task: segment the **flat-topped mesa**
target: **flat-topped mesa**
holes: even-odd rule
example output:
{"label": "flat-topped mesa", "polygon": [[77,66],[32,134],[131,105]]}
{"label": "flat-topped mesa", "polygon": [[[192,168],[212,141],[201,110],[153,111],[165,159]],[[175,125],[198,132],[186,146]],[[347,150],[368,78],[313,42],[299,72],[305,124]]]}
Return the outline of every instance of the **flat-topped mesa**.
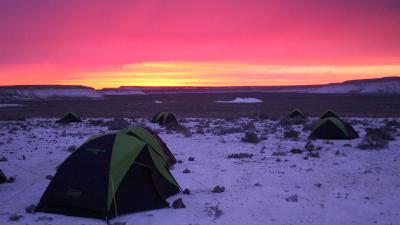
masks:
{"label": "flat-topped mesa", "polygon": [[63,98],[100,98],[104,96],[99,93],[93,88],[85,86],[81,86],[59,85],[18,85],[16,86],[4,86],[0,87],[0,98],[15,99],[23,100],[36,99]]}

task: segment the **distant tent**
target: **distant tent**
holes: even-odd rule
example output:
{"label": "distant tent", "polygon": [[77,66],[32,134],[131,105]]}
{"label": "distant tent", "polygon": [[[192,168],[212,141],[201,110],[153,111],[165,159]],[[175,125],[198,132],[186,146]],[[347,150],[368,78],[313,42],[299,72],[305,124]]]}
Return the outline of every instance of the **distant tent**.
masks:
{"label": "distant tent", "polygon": [[0,184],[3,183],[7,182],[7,177],[6,176],[0,168]]}
{"label": "distant tent", "polygon": [[125,134],[133,136],[143,141],[156,151],[168,164],[168,166],[170,166],[176,163],[176,159],[165,143],[155,132],[148,128],[142,127],[131,127],[133,128],[128,128],[121,131],[121,133],[125,133]]}
{"label": "distant tent", "polygon": [[330,117],[339,118],[339,117],[334,111],[330,110],[326,111],[320,118],[321,119],[329,118]]}
{"label": "distant tent", "polygon": [[165,199],[179,192],[180,188],[174,178],[166,167],[166,161],[149,145],[137,138],[123,133],[107,134],[91,138],[70,155],[61,165],[45,191],[37,207],[37,211],[76,216],[107,219],[123,214],[139,211],[168,207],[168,204]]}
{"label": "distant tent", "polygon": [[62,118],[55,122],[60,123],[71,123],[82,122],[81,118],[74,113],[73,112],[69,112],[65,114]]}
{"label": "distant tent", "polygon": [[151,120],[152,123],[158,123],[163,126],[169,125],[171,124],[175,124],[177,125],[178,123],[176,118],[175,115],[169,112],[160,112],[153,116],[153,118]]}
{"label": "distant tent", "polygon": [[357,138],[359,137],[357,133],[351,125],[337,118],[332,117],[328,117],[330,118],[321,119],[318,121],[312,130],[310,137],[314,137],[318,139],[352,139]]}
{"label": "distant tent", "polygon": [[289,114],[289,118],[306,118],[305,114],[300,110],[299,109],[295,109]]}

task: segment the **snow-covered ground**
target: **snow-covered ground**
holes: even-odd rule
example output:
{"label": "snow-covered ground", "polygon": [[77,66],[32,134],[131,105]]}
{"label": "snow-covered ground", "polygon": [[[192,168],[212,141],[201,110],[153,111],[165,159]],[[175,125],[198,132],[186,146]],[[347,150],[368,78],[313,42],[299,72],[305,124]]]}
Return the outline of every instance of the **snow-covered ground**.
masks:
{"label": "snow-covered ground", "polygon": [[328,85],[323,87],[317,88],[314,90],[310,91],[310,93],[354,93],[363,94],[380,93],[399,94],[400,92],[400,81],[389,81],[385,82],[365,83],[353,83],[332,85]]}
{"label": "snow-covered ground", "polygon": [[216,101],[214,102],[218,103],[261,103],[262,101],[256,98],[244,98],[238,97],[233,100],[225,101],[222,100]]}
{"label": "snow-covered ground", "polygon": [[[283,139],[283,131],[277,121],[265,120],[253,120],[244,118],[239,120],[205,119],[186,119],[181,123],[190,129],[192,136],[168,132],[161,128],[142,119],[129,122],[133,125],[145,125],[156,129],[174,154],[182,162],[175,165],[171,171],[182,188],[188,188],[192,191],[190,195],[179,194],[167,200],[171,202],[178,198],[182,198],[187,207],[183,209],[169,208],[119,216],[110,222],[126,222],[126,224],[145,225],[175,224],[173,225],[236,224],[330,224],[334,225],[341,224],[379,224],[386,225],[400,223],[400,140],[392,141],[387,149],[371,151],[364,151],[354,148],[361,140],[331,141],[315,140],[311,142],[319,149],[320,158],[302,159],[307,153],[293,154],[289,151],[294,148],[304,149],[309,131],[302,131],[302,125],[293,125],[295,129],[302,132],[298,140]],[[106,224],[100,220],[41,213],[29,214],[25,212],[25,207],[38,202],[49,181],[44,177],[55,174],[55,168],[71,153],[66,150],[71,146],[78,146],[92,135],[108,131],[107,127],[93,126],[88,122],[66,126],[54,124],[55,119],[32,119],[22,122],[0,121],[0,157],[6,157],[8,161],[0,163],[0,167],[7,175],[17,177],[14,183],[0,184],[0,224],[87,224]],[[353,119],[357,131],[364,137],[364,127],[381,126],[383,119]],[[243,132],[254,129],[263,140],[256,144],[242,142]],[[234,159],[227,156],[234,153],[245,153],[254,154],[251,158]],[[222,193],[212,193],[212,188],[217,185],[223,186],[227,189]],[[9,217],[14,214],[23,215],[18,221],[10,221]],[[187,167],[191,173],[181,173]],[[188,157],[194,157],[195,161],[189,161]]]}
{"label": "snow-covered ground", "polygon": [[34,99],[60,98],[68,97],[73,98],[99,98],[103,97],[102,95],[92,88],[84,87],[76,87],[72,86],[72,87],[67,86],[63,87],[42,87],[40,86],[36,87],[30,86],[32,87],[27,87],[21,86],[23,87],[15,87],[11,88],[5,87],[0,87],[0,97],[6,98],[27,100]]}

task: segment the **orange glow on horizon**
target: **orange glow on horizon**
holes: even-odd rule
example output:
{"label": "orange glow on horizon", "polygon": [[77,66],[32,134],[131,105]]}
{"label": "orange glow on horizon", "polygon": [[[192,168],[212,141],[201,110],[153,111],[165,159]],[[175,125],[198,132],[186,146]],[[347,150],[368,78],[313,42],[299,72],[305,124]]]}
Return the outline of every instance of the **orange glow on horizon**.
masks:
{"label": "orange glow on horizon", "polygon": [[333,82],[339,82],[351,79],[362,79],[387,76],[392,76],[396,74],[400,74],[400,65],[349,66],[301,66],[279,65],[270,65],[230,62],[146,62],[125,65],[117,69],[112,69],[101,71],[75,73],[70,79],[56,80],[55,84],[77,84],[89,86],[96,88],[127,86],[267,86],[300,85],[317,84]]}

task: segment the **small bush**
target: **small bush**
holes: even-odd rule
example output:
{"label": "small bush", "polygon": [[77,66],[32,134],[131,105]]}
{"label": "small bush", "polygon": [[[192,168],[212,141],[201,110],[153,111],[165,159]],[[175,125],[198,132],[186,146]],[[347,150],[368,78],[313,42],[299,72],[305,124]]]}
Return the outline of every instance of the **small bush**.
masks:
{"label": "small bush", "polygon": [[264,113],[262,113],[257,117],[262,120],[266,120],[270,118],[268,114]]}
{"label": "small bush", "polygon": [[285,129],[284,134],[284,139],[297,139],[299,138],[300,132],[299,132],[295,130],[291,127],[287,129]]}
{"label": "small bush", "polygon": [[213,130],[213,134],[219,135],[220,136],[228,134],[238,133],[243,132],[242,128],[238,127],[230,127],[220,126],[214,129]]}
{"label": "small bush", "polygon": [[88,121],[88,124],[91,126],[104,126],[106,125],[104,121],[100,119],[92,119]]}
{"label": "small bush", "polygon": [[392,129],[392,128],[385,126],[384,127],[376,128],[367,128],[365,129],[366,133],[366,137],[367,136],[375,138],[379,138],[390,141],[393,140],[395,140],[392,134],[395,130]]}
{"label": "small bush", "polygon": [[245,131],[251,130],[255,130],[256,128],[253,121],[249,121],[251,122],[243,123],[241,124],[242,130]]}
{"label": "small bush", "polygon": [[244,136],[241,139],[242,142],[250,143],[254,143],[255,144],[260,142],[260,140],[256,133],[252,132],[246,132]]}
{"label": "small bush", "polygon": [[305,120],[306,121],[304,118],[298,117],[292,118],[288,117],[285,117],[280,120],[279,124],[283,126],[288,126],[295,125],[304,124]]}
{"label": "small bush", "polygon": [[392,137],[393,128],[387,127],[389,126],[383,126],[385,127],[375,128],[367,128],[365,129],[366,133],[365,137],[362,140],[357,147],[361,149],[380,149],[387,148],[389,141],[394,140],[393,135]]}
{"label": "small bush", "polygon": [[400,127],[400,122],[399,122],[395,120],[390,120],[386,122],[386,126],[393,127]]}

